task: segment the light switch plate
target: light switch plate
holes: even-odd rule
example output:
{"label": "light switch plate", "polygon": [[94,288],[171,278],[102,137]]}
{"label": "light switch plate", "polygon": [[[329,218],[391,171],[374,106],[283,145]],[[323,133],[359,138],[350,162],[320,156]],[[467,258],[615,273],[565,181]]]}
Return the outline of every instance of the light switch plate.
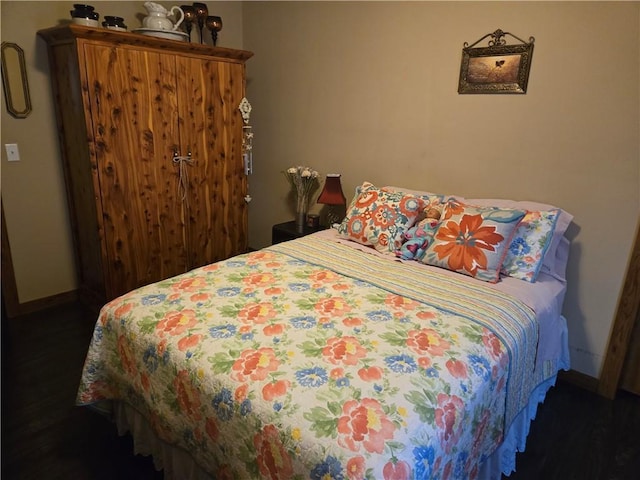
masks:
{"label": "light switch plate", "polygon": [[19,161],[20,157],[19,153],[18,146],[17,144],[5,144],[5,147],[8,161]]}

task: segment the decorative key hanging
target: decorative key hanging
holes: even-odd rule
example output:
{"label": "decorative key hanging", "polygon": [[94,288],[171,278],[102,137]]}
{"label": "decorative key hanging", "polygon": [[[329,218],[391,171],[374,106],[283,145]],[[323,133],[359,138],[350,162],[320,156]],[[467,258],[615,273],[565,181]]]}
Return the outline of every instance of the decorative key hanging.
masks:
{"label": "decorative key hanging", "polygon": [[[245,96],[240,103],[239,107],[243,120],[244,126],[243,124],[242,146],[243,158],[245,173],[248,177],[252,172],[252,148],[253,134],[251,125],[249,125],[251,109],[253,108]],[[251,196],[247,194],[244,199],[248,204],[251,200]]]}

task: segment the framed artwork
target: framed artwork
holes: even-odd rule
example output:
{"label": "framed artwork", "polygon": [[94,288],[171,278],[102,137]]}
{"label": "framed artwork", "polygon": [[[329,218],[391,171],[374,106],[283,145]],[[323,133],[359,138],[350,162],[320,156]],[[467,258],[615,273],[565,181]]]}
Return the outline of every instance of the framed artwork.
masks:
{"label": "framed artwork", "polygon": [[[530,37],[529,42],[525,42],[516,36],[498,29],[494,32],[486,35],[470,46],[465,41],[462,53],[462,58],[458,90],[458,94],[500,94],[509,93],[524,94],[527,90],[533,47],[534,38]],[[508,34],[522,43],[508,45],[504,37]],[[472,48],[488,37],[491,37],[486,47]]]}
{"label": "framed artwork", "polygon": [[6,42],[2,42],[0,48],[0,52],[2,71],[2,79],[6,104],[6,108],[9,114],[16,118],[26,118],[32,111],[24,52],[22,48],[14,43]]}

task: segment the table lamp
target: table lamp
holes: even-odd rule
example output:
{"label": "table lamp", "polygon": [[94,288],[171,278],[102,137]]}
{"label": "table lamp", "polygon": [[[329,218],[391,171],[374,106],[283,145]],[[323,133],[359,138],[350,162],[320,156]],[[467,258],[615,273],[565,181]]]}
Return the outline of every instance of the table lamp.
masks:
{"label": "table lamp", "polygon": [[329,228],[335,223],[340,223],[342,219],[335,209],[336,206],[341,206],[346,204],[346,200],[341,187],[340,174],[327,174],[323,189],[318,198],[317,203],[329,206],[328,207],[327,218]]}

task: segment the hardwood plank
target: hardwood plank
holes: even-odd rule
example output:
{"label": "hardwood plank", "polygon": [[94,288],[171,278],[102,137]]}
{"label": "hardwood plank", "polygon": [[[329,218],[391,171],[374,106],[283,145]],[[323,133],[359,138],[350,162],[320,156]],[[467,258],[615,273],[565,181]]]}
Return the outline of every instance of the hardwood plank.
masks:
{"label": "hardwood plank", "polygon": [[3,313],[2,340],[2,479],[69,479],[105,480],[134,478],[142,480],[163,479],[162,473],[155,471],[151,459],[134,455],[130,436],[119,437],[113,424],[104,417],[88,409],[74,406],[75,396],[82,367],[93,329],[95,313],[75,303],[9,319]]}

